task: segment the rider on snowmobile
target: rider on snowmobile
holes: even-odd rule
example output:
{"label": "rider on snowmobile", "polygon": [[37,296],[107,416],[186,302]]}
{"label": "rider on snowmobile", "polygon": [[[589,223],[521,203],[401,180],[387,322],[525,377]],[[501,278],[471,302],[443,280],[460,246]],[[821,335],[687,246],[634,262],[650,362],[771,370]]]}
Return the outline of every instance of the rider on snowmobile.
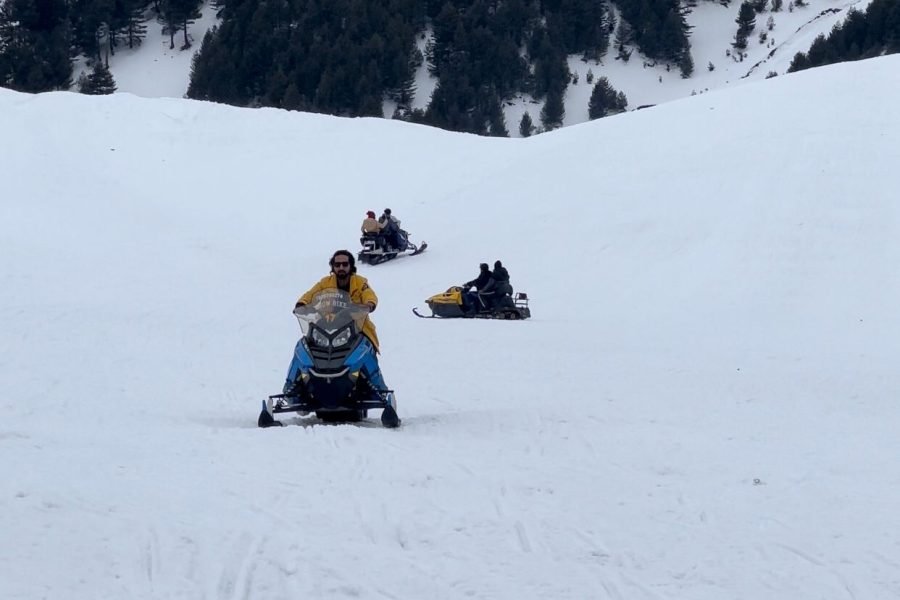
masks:
{"label": "rider on snowmobile", "polygon": [[407,248],[401,248],[402,244],[400,225],[400,220],[393,216],[390,208],[386,208],[378,221],[382,228],[382,232],[389,244],[401,252]]}
{"label": "rider on snowmobile", "polygon": [[[481,263],[479,266],[480,271],[478,276],[474,279],[462,285],[465,292],[464,296],[467,313],[491,308],[496,282],[491,271],[487,263]],[[468,291],[473,285],[477,291],[474,293]]]}
{"label": "rider on snowmobile", "polygon": [[[319,292],[329,289],[339,289],[349,293],[352,303],[368,306],[370,313],[374,311],[377,305],[378,299],[365,277],[358,275],[353,255],[348,250],[337,250],[329,261],[332,273],[324,277],[308,291],[300,297],[295,306],[295,311],[301,310]],[[379,344],[374,324],[367,316],[361,333],[364,337],[363,344],[368,344],[372,349],[372,358],[374,362],[374,368],[367,374],[369,381],[376,389],[385,390],[389,389],[385,382],[378,363],[377,356],[379,349]],[[396,401],[391,392],[390,397],[390,403],[396,411]]]}
{"label": "rider on snowmobile", "polygon": [[374,237],[376,247],[384,249],[388,241],[385,236],[384,225],[376,219],[374,211],[369,210],[366,214],[366,217],[362,223],[361,227],[361,231],[364,237]]}

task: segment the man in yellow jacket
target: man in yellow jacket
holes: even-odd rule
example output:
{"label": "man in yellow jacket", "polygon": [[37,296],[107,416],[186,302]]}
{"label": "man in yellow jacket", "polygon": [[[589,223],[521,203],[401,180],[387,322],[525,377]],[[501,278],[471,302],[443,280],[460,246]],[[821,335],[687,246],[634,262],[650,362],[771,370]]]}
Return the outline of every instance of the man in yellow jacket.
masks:
{"label": "man in yellow jacket", "polygon": [[[311,302],[316,294],[326,290],[341,290],[348,293],[352,303],[360,305],[367,305],[371,314],[377,306],[378,298],[369,285],[367,279],[357,274],[353,254],[346,250],[337,250],[330,259],[331,273],[323,278],[299,298],[295,306],[295,311]],[[375,326],[367,315],[362,330],[364,339],[360,341],[360,346],[367,346],[372,349],[366,352],[361,369],[372,388],[387,405],[382,415],[382,423],[390,427],[399,427],[400,420],[396,413],[397,405],[395,395],[387,386],[381,372],[377,357],[379,346]]]}
{"label": "man in yellow jacket", "polygon": [[[357,274],[354,256],[348,250],[337,250],[330,260],[331,274],[324,277],[309,290],[300,297],[296,304],[295,308],[307,305],[317,293],[329,289],[339,289],[349,293],[353,304],[368,305],[371,313],[376,309],[378,300],[377,296],[368,283],[367,279]],[[379,353],[379,344],[374,324],[367,316],[362,332],[372,344],[375,351]]]}

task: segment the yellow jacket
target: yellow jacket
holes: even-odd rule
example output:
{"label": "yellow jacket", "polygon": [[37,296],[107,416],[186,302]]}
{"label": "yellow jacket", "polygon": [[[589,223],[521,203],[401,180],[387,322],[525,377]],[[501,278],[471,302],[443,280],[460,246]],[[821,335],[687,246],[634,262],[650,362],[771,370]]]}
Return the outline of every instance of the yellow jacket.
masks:
{"label": "yellow jacket", "polygon": [[[356,304],[364,304],[371,303],[376,306],[378,301],[377,295],[369,286],[366,278],[355,273],[350,276],[350,292],[351,301]],[[298,304],[308,304],[316,293],[329,289],[338,289],[336,274],[331,274],[324,277],[298,299]],[[379,344],[375,327],[371,319],[367,317],[364,324],[362,333],[371,341],[376,351],[379,352]]]}

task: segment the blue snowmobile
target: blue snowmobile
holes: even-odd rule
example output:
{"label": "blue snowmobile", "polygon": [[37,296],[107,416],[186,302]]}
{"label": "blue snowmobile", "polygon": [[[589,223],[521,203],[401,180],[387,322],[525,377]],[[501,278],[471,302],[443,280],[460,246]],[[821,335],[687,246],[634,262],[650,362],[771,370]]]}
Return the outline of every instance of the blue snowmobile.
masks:
{"label": "blue snowmobile", "polygon": [[397,428],[401,422],[396,411],[396,404],[392,390],[378,389],[370,383],[370,375],[377,372],[378,366],[374,348],[371,343],[364,343],[363,326],[370,310],[365,306],[352,303],[349,293],[335,289],[329,289],[316,294],[309,304],[294,311],[304,336],[297,342],[282,393],[264,399],[258,422],[259,428],[284,425],[273,417],[279,413],[295,412],[303,416],[313,413],[324,422],[359,422],[367,417],[368,409],[382,409],[381,422],[384,427]]}

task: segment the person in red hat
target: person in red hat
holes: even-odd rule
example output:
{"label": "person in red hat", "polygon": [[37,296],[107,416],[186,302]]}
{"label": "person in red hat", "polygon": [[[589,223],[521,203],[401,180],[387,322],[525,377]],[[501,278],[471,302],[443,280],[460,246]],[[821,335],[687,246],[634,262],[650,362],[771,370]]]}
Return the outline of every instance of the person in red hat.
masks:
{"label": "person in red hat", "polygon": [[375,213],[372,211],[368,211],[364,220],[361,226],[361,230],[363,234],[370,234],[368,233],[376,234],[380,233],[383,226],[376,219]]}

